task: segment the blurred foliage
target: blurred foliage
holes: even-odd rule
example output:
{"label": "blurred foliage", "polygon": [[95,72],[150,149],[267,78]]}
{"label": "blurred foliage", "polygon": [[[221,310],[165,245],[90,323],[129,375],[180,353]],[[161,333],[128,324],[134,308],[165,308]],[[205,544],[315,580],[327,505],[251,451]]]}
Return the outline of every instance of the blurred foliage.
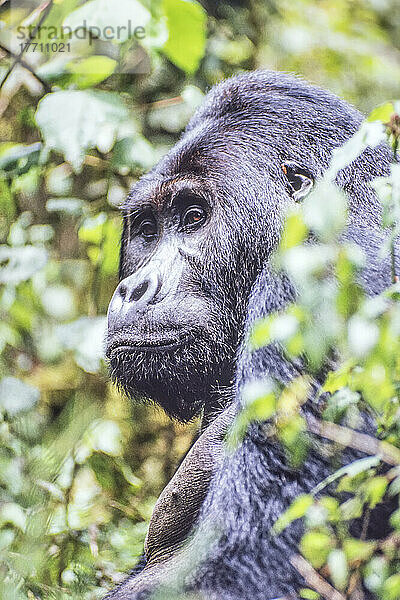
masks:
{"label": "blurred foliage", "polygon": [[[302,590],[302,598],[315,598],[315,592],[324,594],[324,583],[318,574],[305,571],[303,558],[341,593],[340,598],[364,598],[361,583],[381,600],[394,600],[400,597],[400,373],[400,280],[394,264],[395,242],[400,234],[400,169],[397,150],[400,133],[396,125],[400,111],[400,100],[377,107],[352,139],[334,153],[330,168],[301,205],[288,214],[280,247],[273,261],[287,273],[298,291],[298,299],[282,312],[272,314],[256,323],[249,341],[254,349],[275,342],[280,343],[288,357],[306,360],[311,374],[319,375],[335,356],[340,360],[335,370],[327,373],[319,397],[323,411],[321,421],[302,409],[310,394],[310,375],[299,376],[286,388],[269,379],[249,384],[244,393],[245,407],[237,419],[231,435],[231,443],[241,438],[251,421],[267,421],[268,436],[275,435],[285,449],[288,461],[300,470],[310,448],[317,449],[308,432],[317,434],[335,443],[329,450],[327,444],[319,444],[319,451],[339,465],[339,454],[348,446],[366,455],[338,469],[315,487],[309,494],[298,496],[273,525],[272,531],[278,535],[294,520],[304,518],[305,530],[299,546],[302,556],[291,559],[314,590]],[[369,299],[357,282],[357,274],[367,261],[363,248],[340,238],[346,224],[347,199],[334,183],[338,171],[351,162],[368,146],[373,147],[385,140],[394,147],[390,176],[375,179],[373,183],[383,207],[382,226],[388,231],[387,242],[380,250],[392,264],[392,285],[379,295]],[[371,512],[379,504],[387,508],[381,512],[381,540],[367,541],[366,534]],[[377,437],[360,434],[367,414],[377,422]],[[361,539],[353,538],[351,529],[356,518],[361,520]],[[304,243],[311,232],[316,244]]]}
{"label": "blurred foliage", "polygon": [[[120,220],[117,208],[134,181],[157,161],[174,142],[209,87],[223,77],[244,69],[263,67],[296,72],[335,91],[367,112],[382,102],[399,97],[400,63],[400,6],[397,0],[292,0],[197,2],[184,0],[57,0],[42,2],[2,2],[0,12],[0,314],[0,598],[7,600],[33,598],[98,598],[132,567],[140,554],[152,505],[189,445],[194,429],[172,424],[152,406],[134,406],[109,384],[102,348],[106,309],[117,280]],[[345,349],[368,374],[364,361],[389,361],[394,370],[398,343],[389,329],[397,314],[394,290],[382,309],[359,298],[357,308],[366,306],[365,313],[354,312],[342,296],[337,329],[328,332],[327,344],[343,335]],[[385,600],[398,597],[399,580],[386,554],[336,535],[335,520],[329,521],[326,508],[323,525],[312,528],[302,545],[306,559],[313,561],[312,549],[329,537],[333,550],[325,559],[340,590],[355,563],[367,563],[367,576]],[[388,442],[398,446],[398,424],[393,396],[393,373],[385,370],[384,381],[368,383],[349,360],[328,385],[333,394],[328,415],[356,414],[362,385],[366,400],[380,416],[379,424]],[[379,500],[385,489],[372,463],[361,472],[363,503]],[[302,318],[288,313],[286,325],[294,324],[302,334],[288,338],[292,349],[307,344],[306,311]],[[345,250],[336,254],[339,276],[350,287],[353,259]],[[300,421],[282,429],[282,441],[292,450],[303,425]],[[92,36],[63,38],[61,26],[75,27],[84,21]],[[127,25],[132,20],[133,36],[125,31],[109,40],[109,28]],[[260,408],[266,418],[276,411],[276,395],[268,392],[269,406]],[[294,218],[291,236],[302,239],[299,217]],[[391,182],[383,182],[380,189],[385,199]],[[360,331],[365,332],[363,348],[356,344]],[[334,221],[340,225],[340,199]],[[315,360],[328,349],[319,345]],[[398,480],[396,475],[390,485],[395,494]]]}

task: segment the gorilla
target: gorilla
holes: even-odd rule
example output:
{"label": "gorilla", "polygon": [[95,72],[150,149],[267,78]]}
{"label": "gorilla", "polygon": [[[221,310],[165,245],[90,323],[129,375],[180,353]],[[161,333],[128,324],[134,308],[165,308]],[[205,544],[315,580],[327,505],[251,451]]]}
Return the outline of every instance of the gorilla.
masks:
{"label": "gorilla", "polygon": [[[238,449],[227,456],[222,443],[227,428],[241,408],[243,387],[249,382],[268,376],[284,386],[307,369],[306,365],[289,360],[277,343],[251,352],[246,340],[256,319],[282,309],[295,298],[295,290],[286,275],[273,269],[271,258],[279,243],[286,211],[305,196],[328,167],[333,150],[351,137],[361,125],[363,115],[338,97],[289,74],[267,71],[240,74],[214,87],[187,126],[180,140],[158,164],[134,186],[124,205],[119,284],[109,305],[107,352],[112,377],[130,396],[158,402],[172,417],[187,421],[202,412],[202,433],[157,502],[146,539],[144,561],[126,581],[106,597],[115,600],[147,598],[158,587],[167,589],[166,598],[177,598],[180,594],[171,582],[179,578],[181,588],[205,598],[224,600],[269,600],[282,597],[295,598],[305,582],[290,562],[302,534],[302,523],[297,520],[279,535],[271,537],[271,526],[299,494],[307,493],[332,472],[331,460],[313,444],[301,469],[292,468],[276,438],[266,435],[264,423],[252,423]],[[362,246],[368,259],[359,279],[368,295],[378,294],[391,283],[391,262],[378,254],[383,239],[380,227],[381,207],[370,184],[371,179],[389,173],[390,149],[384,145],[366,149],[350,166],[340,171],[336,182],[349,198],[346,238]],[[316,376],[308,402],[301,409],[305,418],[320,413],[316,393],[321,383]],[[384,536],[387,516],[372,514],[367,535],[375,539]],[[362,455],[348,449],[343,454],[344,465]],[[203,554],[202,546],[210,531],[219,533]],[[371,431],[372,424],[365,420],[365,430]]]}

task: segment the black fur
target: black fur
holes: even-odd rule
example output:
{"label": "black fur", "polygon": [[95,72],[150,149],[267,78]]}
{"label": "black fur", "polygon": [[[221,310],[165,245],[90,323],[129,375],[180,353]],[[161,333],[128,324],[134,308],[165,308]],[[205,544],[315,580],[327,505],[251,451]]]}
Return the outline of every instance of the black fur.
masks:
{"label": "black fur", "polygon": [[[271,271],[269,259],[278,242],[285,212],[293,201],[281,165],[289,160],[298,163],[317,179],[327,169],[333,148],[343,144],[358,128],[363,118],[359,112],[335,96],[287,74],[260,71],[235,77],[216,86],[189,124],[181,140],[161,162],[132,192],[131,200],[139,193],[161,194],[175,178],[184,178],[204,186],[204,192],[213,207],[211,221],[197,247],[193,270],[184,270],[182,287],[170,308],[176,318],[195,307],[194,338],[185,346],[170,353],[146,355],[124,361],[121,357],[113,365],[115,377],[132,393],[139,391],[160,402],[170,413],[186,419],[203,407],[214,405],[212,390],[228,383],[235,372],[235,402],[239,410],[243,385],[267,374],[285,385],[302,369],[285,359],[277,346],[273,345],[250,354],[245,344],[239,344],[256,319],[285,306],[293,297],[293,288],[286,278]],[[296,593],[305,583],[287,560],[295,552],[301,533],[301,523],[296,522],[276,538],[270,536],[270,527],[298,494],[309,491],[329,474],[332,466],[318,451],[312,450],[300,472],[290,468],[278,443],[264,436],[261,425],[253,425],[233,456],[228,457],[214,479],[200,518],[201,527],[211,523],[225,532],[188,586],[205,593],[205,598],[265,600]],[[369,261],[360,279],[367,293],[374,296],[391,283],[389,261],[382,262],[377,255],[383,237],[379,231],[380,206],[369,184],[371,178],[388,173],[390,151],[383,146],[367,151],[338,175],[337,182],[347,193],[349,200],[349,223],[346,235],[365,249]],[[125,245],[121,270],[124,276],[136,266],[126,258]],[[122,586],[110,598],[121,600],[134,598]],[[370,535],[385,534],[379,528],[381,520],[372,518]],[[318,410],[311,399],[304,409],[305,414]],[[353,460],[357,453],[347,452],[344,457],[345,462]]]}

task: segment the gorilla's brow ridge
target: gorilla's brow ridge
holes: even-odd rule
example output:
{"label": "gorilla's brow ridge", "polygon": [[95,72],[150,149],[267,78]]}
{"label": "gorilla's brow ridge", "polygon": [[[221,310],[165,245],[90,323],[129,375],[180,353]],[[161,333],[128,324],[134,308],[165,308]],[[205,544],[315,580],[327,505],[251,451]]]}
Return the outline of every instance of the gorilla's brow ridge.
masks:
{"label": "gorilla's brow ridge", "polygon": [[[184,176],[172,175],[165,179],[150,187],[144,195],[140,194],[140,188],[134,187],[123,204],[119,207],[126,217],[132,217],[147,209],[149,210],[153,209],[170,208],[178,196],[184,193],[196,195],[209,202],[211,196],[208,182],[206,187],[204,179],[197,177],[191,177],[185,174]],[[136,185],[140,186],[140,182]]]}

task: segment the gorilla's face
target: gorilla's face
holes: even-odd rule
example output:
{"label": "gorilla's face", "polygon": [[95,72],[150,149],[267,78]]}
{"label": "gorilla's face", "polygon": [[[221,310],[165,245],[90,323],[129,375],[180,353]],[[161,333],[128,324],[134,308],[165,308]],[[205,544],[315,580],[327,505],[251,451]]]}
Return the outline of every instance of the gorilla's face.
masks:
{"label": "gorilla's face", "polygon": [[225,239],[220,242],[218,230],[225,219],[221,211],[218,226],[214,194],[201,177],[181,177],[166,179],[156,177],[141,181],[132,192],[124,208],[124,228],[121,253],[121,280],[109,305],[108,320],[107,355],[111,366],[112,375],[130,396],[149,398],[157,402],[170,414],[184,420],[192,418],[209,400],[211,389],[229,385],[233,372],[234,357],[238,342],[241,300],[231,280],[235,269],[229,249],[232,245],[229,228],[224,227]]}

